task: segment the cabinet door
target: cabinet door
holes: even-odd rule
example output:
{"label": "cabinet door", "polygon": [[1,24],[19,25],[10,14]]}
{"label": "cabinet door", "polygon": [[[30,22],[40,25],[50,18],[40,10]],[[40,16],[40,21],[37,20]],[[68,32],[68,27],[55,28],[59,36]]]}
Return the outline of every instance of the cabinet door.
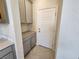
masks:
{"label": "cabinet door", "polygon": [[[24,47],[24,55],[26,55],[30,50],[31,49],[31,46],[30,46],[30,40],[31,38],[29,38],[30,39],[26,38],[26,40],[24,41],[23,46]],[[28,40],[27,40],[28,39]]]}
{"label": "cabinet door", "polygon": [[21,23],[27,23],[26,20],[26,15],[25,4],[25,0],[19,0],[19,7],[20,11]]}
{"label": "cabinet door", "polygon": [[32,23],[32,4],[29,0],[25,0],[26,12],[26,19],[27,23]]}
{"label": "cabinet door", "polygon": [[9,53],[11,54],[8,54],[1,59],[15,59],[13,57],[13,53]]}
{"label": "cabinet door", "polygon": [[33,48],[36,44],[36,34],[35,32],[32,36],[31,43],[31,48]]}

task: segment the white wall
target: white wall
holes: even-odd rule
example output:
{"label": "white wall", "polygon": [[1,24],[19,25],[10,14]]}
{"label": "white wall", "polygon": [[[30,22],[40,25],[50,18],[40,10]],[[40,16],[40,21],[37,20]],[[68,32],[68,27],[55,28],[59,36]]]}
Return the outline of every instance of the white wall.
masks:
{"label": "white wall", "polygon": [[78,8],[79,4],[79,0],[63,0],[63,4],[62,15],[61,24],[59,38],[59,42],[57,50],[57,58],[55,59],[78,59],[79,53],[79,6]]}
{"label": "white wall", "polygon": [[17,56],[17,59],[24,59],[23,51],[23,47],[22,43],[23,45],[22,41],[21,28],[20,22],[20,18],[19,9],[18,0],[6,0],[8,10],[9,18],[9,24],[0,24],[0,36],[7,38],[13,42],[15,43],[15,47]]}
{"label": "white wall", "polygon": [[38,4],[36,5],[38,5],[38,9],[49,8],[55,7],[56,5],[56,0],[38,0]]}
{"label": "white wall", "polygon": [[14,33],[13,22],[11,9],[10,2],[9,0],[6,0],[7,3],[6,3],[8,7],[7,6],[9,18],[9,24],[0,24],[0,36],[3,37],[7,38],[13,42],[14,42],[15,34]]}

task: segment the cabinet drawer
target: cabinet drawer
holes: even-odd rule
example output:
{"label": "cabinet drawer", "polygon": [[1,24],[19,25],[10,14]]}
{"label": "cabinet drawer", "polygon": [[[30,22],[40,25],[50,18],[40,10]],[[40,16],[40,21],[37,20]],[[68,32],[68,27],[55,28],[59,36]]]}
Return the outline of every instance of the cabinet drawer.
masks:
{"label": "cabinet drawer", "polygon": [[12,48],[10,47],[8,47],[0,51],[0,58],[12,51]]}

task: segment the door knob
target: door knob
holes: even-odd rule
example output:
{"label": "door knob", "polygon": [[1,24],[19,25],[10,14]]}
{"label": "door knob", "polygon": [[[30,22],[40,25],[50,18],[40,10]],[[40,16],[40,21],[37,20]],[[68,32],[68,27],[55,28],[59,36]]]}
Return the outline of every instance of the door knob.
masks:
{"label": "door knob", "polygon": [[40,28],[38,29],[39,31],[40,33]]}

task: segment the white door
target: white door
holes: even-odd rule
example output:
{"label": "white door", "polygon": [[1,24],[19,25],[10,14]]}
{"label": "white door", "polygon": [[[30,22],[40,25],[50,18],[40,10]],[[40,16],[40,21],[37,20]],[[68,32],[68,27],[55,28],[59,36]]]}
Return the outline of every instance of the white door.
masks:
{"label": "white door", "polygon": [[37,11],[37,44],[40,45],[41,45],[48,48],[53,48],[54,46],[55,35],[56,25],[55,12],[55,8],[51,8],[49,9],[41,9]]}

